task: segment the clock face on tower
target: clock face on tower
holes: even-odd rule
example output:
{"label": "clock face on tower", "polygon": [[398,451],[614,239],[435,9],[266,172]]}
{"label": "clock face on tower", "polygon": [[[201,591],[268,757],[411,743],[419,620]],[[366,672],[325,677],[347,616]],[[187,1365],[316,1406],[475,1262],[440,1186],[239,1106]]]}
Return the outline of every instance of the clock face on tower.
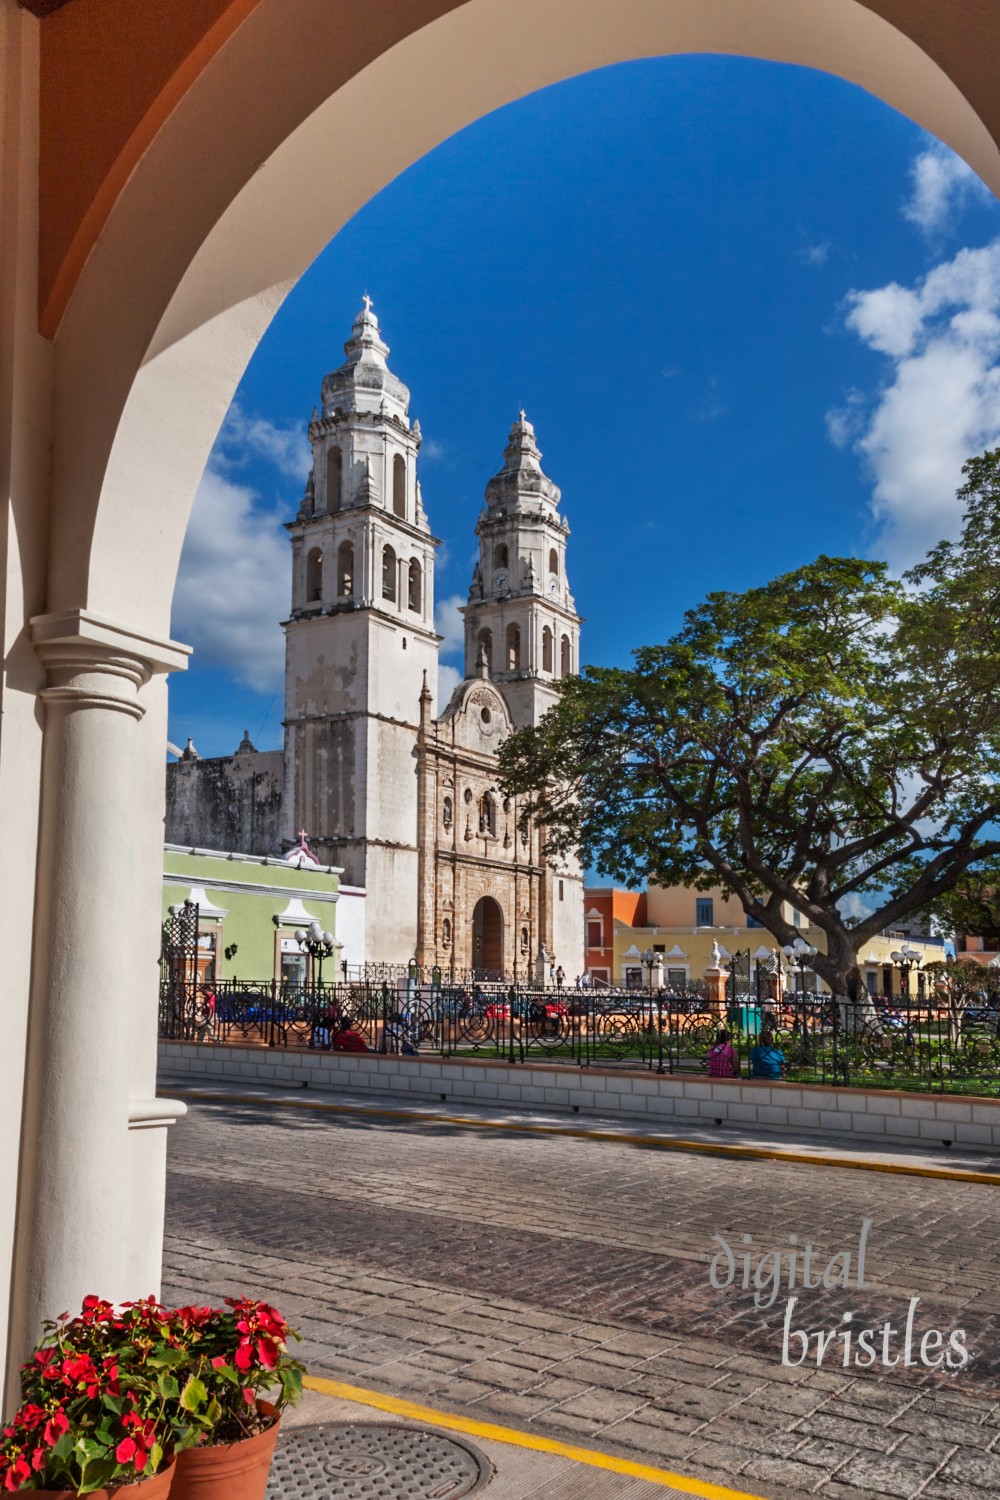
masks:
{"label": "clock face on tower", "polygon": [[493,587],[498,592],[502,592],[509,588],[510,580],[508,571],[504,569],[498,569],[493,576]]}
{"label": "clock face on tower", "polygon": [[547,587],[549,596],[554,597],[559,593],[560,583],[558,576],[554,575],[550,575]]}

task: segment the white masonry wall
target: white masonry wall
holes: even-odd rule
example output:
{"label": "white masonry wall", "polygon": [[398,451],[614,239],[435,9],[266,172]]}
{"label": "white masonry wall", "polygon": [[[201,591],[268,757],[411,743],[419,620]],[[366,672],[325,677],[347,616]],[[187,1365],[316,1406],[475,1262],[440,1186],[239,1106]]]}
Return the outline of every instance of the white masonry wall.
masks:
{"label": "white masonry wall", "polygon": [[762,1126],[772,1130],[815,1131],[828,1138],[871,1137],[914,1145],[940,1146],[945,1142],[987,1151],[1000,1147],[1000,1100],[971,1099],[858,1088],[813,1087],[781,1082],[711,1080],[693,1075],[657,1075],[652,1073],[497,1062],[314,1052],[306,1050],[174,1042],[160,1042],[161,1073],[198,1082],[253,1083],[392,1094],[400,1099],[453,1101],[486,1105],[573,1110],[586,1114],[630,1116],[677,1125],[722,1122],[743,1127]]}

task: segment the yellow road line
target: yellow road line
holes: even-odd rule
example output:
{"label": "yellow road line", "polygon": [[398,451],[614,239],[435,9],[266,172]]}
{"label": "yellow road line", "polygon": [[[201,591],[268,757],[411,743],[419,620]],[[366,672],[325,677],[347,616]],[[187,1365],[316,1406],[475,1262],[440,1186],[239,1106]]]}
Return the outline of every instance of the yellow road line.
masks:
{"label": "yellow road line", "polygon": [[648,1149],[694,1153],[725,1157],[866,1171],[987,1185],[1000,1186],[1000,1174],[963,1169],[949,1169],[856,1157],[834,1157],[779,1148],[693,1141],[681,1138],[651,1137],[623,1132],[449,1115],[358,1104],[338,1104],[318,1100],[187,1089],[170,1089],[173,1095],[182,1099],[278,1106],[349,1115],[359,1114],[419,1123],[431,1126],[445,1124],[523,1134],[548,1135],[597,1141]]}
{"label": "yellow road line", "polygon": [[306,1377],[303,1384],[313,1391],[371,1407],[409,1420],[463,1433],[468,1436],[495,1441],[565,1458],[586,1465],[684,1491],[703,1500],[762,1500],[762,1497],[590,1449],[516,1429],[452,1413],[444,1412],[383,1393],[320,1377]]}

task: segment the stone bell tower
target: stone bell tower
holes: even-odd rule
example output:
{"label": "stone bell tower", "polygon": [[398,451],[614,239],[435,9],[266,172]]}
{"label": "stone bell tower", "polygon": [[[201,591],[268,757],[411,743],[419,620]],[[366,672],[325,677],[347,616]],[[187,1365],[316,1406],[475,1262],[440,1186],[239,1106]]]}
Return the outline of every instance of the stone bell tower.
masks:
{"label": "stone bell tower", "polygon": [[[485,674],[502,695],[515,728],[536,725],[558,698],[557,681],[579,671],[580,622],[569,587],[566,556],[569,527],[558,508],[562,492],[542,471],[534,429],[522,410],[511,429],[501,470],[486,484],[485,505],[476,525],[479,553],[465,610],[465,679]],[[531,963],[536,972],[546,972],[550,959],[563,968],[569,982],[584,968],[582,873],[578,860],[568,859],[557,865],[549,860],[541,831],[537,857],[540,882],[529,928],[525,929],[525,909],[515,918],[520,930],[530,932]]]}
{"label": "stone bell tower", "polygon": [[510,432],[502,469],[486,485],[485,506],[475,527],[480,544],[465,614],[465,677],[473,678],[481,651],[485,651],[491,679],[501,687],[516,727],[535,725],[556,700],[555,681],[579,671],[580,622],[569,587],[566,565],[568,524],[558,511],[561,491],[543,472],[533,426],[521,411]]}
{"label": "stone bell tower", "polygon": [[293,558],[292,609],[286,622],[284,838],[291,843],[298,828],[306,828],[318,859],[344,867],[344,881],[367,890],[366,927],[384,961],[406,962],[415,950],[418,877],[416,747],[422,682],[436,683],[439,639],[434,629],[434,556],[437,545],[423,510],[416,468],[421,429],[408,418],[409,390],[386,366],[388,351],[367,296],[345,347],[346,362],[322,381],[320,409],[308,426],[314,461],[300,510],[289,528]]}

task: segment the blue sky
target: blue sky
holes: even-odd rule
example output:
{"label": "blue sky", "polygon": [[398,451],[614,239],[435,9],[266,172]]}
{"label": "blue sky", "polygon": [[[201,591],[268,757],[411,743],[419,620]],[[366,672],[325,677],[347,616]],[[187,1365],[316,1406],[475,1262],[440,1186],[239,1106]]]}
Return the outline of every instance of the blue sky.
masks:
{"label": "blue sky", "polygon": [[476,517],[518,407],[527,409],[571,526],[569,576],[584,623],[583,662],[622,663],[635,645],[664,639],[711,588],[741,589],[825,552],[883,555],[902,568],[960,520],[953,496],[963,458],[1000,438],[1000,208],[967,167],[914,125],[856,87],[807,69],[705,55],[622,64],[545,90],[473,125],[401,175],[345,227],[288,297],[248,368],[199,490],[175,599],[174,634],[196,647],[189,673],[171,679],[170,740],[193,738],[202,755],[232,753],[245,726],[261,749],[280,743],[282,631],[289,596],[288,539],[280,524],[296,511],[309,458],[304,431],[324,374],[337,366],[363,291],[368,291],[426,439],[420,464],[424,503],[442,547],[436,579],[446,690],[454,678],[457,613],[470,583]]}

